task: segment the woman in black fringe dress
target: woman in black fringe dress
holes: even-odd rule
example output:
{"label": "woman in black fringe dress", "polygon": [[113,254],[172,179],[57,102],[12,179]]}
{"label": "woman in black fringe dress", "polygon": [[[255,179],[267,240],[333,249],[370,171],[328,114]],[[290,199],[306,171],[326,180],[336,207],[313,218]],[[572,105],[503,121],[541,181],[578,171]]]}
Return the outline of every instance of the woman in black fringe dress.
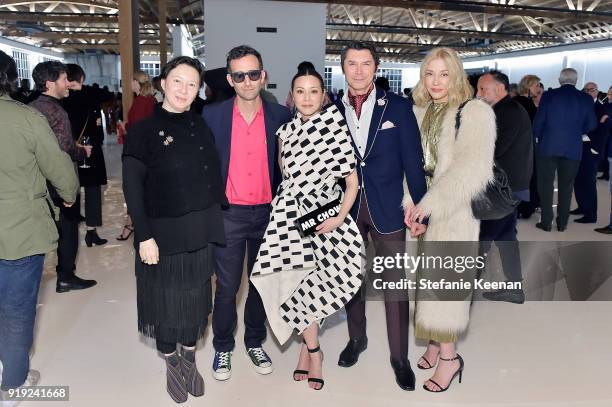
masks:
{"label": "woman in black fringe dress", "polygon": [[165,357],[167,369],[167,390],[174,401],[179,403],[187,400],[189,394],[200,397],[204,392],[204,382],[195,365],[195,348],[197,340],[203,336],[212,307],[211,277],[213,272],[213,251],[215,244],[225,244],[221,210],[227,203],[222,185],[219,159],[214,146],[211,132],[201,116],[188,112],[201,86],[204,69],[198,60],[187,57],[178,57],[167,63],[161,74],[165,97],[162,105],[156,107],[151,117],[133,126],[126,141],[123,156],[123,187],[128,209],[135,225],[135,233],[138,328],[141,333],[155,339],[157,348]]}

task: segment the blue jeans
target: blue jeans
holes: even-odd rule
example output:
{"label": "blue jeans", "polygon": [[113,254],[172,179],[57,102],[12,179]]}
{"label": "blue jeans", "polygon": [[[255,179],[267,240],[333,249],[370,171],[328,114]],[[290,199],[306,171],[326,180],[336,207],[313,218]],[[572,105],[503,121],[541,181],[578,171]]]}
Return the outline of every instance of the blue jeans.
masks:
{"label": "blue jeans", "polygon": [[6,260],[0,259],[0,356],[3,366],[1,390],[6,390],[19,387],[25,382],[29,369],[29,353],[32,345],[33,339],[37,300],[43,267],[44,255],[34,255],[15,260]]}

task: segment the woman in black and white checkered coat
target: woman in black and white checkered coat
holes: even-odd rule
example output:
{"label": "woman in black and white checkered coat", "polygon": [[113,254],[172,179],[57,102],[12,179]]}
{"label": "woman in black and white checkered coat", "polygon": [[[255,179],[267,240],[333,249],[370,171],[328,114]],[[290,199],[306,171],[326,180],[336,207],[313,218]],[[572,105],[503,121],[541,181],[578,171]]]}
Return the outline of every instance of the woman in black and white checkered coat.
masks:
{"label": "woman in black and white checkered coat", "polygon": [[[362,252],[363,241],[356,225],[348,213],[357,196],[358,180],[355,171],[356,160],[348,128],[342,116],[334,104],[322,109],[325,94],[322,77],[311,68],[297,72],[292,82],[292,93],[298,113],[294,119],[278,130],[280,166],[283,172],[283,179],[276,197],[272,203],[273,209],[251,278],[263,301],[271,328],[281,345],[289,339],[294,330],[304,337],[297,368],[292,376],[297,382],[307,379],[310,387],[318,391],[323,387],[322,372],[322,355],[319,349],[318,330],[324,319],[342,308],[360,289],[362,277]],[[318,225],[314,234],[303,236],[297,226],[296,219],[336,199],[341,202],[339,213]],[[338,179],[345,179],[346,189],[344,193],[338,183]]]}

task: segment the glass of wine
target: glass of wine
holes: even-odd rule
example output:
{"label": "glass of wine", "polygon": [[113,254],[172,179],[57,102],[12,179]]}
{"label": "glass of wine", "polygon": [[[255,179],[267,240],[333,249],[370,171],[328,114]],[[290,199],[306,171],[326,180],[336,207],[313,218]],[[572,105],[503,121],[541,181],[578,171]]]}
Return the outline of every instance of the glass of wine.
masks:
{"label": "glass of wine", "polygon": [[[86,161],[87,160],[87,156],[85,156],[85,157],[83,160],[83,164],[80,165],[79,168],[90,168],[90,164],[89,166]],[[89,145],[90,140],[89,137],[90,136],[84,136],[83,139],[83,145]]]}

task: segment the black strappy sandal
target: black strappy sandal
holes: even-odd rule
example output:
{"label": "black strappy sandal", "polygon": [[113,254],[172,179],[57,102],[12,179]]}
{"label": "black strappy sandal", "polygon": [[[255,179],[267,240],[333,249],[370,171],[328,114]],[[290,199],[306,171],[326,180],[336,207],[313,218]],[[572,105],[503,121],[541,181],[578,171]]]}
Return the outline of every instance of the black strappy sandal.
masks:
{"label": "black strappy sandal", "polygon": [[[422,370],[427,370],[431,369],[437,365],[431,363],[425,356],[421,356],[421,358],[426,364],[427,362],[427,366],[423,366],[417,362],[417,367]],[[437,355],[436,357],[438,357]],[[438,354],[439,356],[439,353]]]}
{"label": "black strappy sandal", "polygon": [[441,390],[430,390],[424,383],[423,388],[427,391],[437,393],[443,392],[447,390],[450,386],[454,380],[456,376],[459,376],[459,384],[462,380],[462,373],[464,369],[464,362],[461,356],[458,354],[453,358],[447,359],[440,357],[439,359],[443,361],[449,361],[459,360],[460,366],[456,372],[453,375],[447,387],[445,389],[433,380],[431,379],[427,380],[437,386]]}
{"label": "black strappy sandal", "polygon": [[[324,380],[321,378],[309,378],[306,380],[310,383],[316,383],[321,384],[321,386],[317,388],[313,388],[313,390],[320,390],[323,388],[324,384]],[[317,347],[313,349],[307,348],[308,353],[315,353],[320,352],[320,346],[317,346]],[[321,363],[323,360],[323,355],[321,351]]]}
{"label": "black strappy sandal", "polygon": [[[304,380],[300,380],[296,379],[296,375],[308,375],[309,371],[308,370],[296,369],[293,373],[293,380],[297,382],[302,381]],[[308,348],[305,341],[304,340],[303,344],[307,349],[308,351]],[[300,352],[301,354],[301,351]]]}
{"label": "black strappy sandal", "polygon": [[[117,235],[116,240],[120,241],[124,241],[128,240],[134,231],[134,229],[132,225],[124,225],[123,228],[122,232],[118,237]],[[123,234],[125,230],[128,230],[129,232],[126,237],[124,234]]]}

